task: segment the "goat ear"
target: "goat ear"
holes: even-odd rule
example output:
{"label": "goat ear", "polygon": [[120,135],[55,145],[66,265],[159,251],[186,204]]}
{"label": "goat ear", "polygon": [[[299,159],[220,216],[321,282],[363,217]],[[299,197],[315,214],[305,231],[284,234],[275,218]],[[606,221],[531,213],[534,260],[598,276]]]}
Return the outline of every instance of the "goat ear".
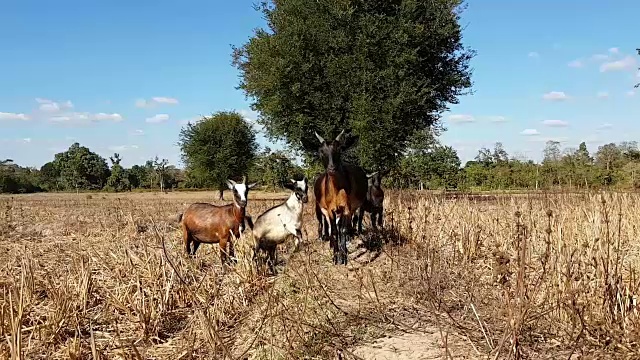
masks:
{"label": "goat ear", "polygon": [[229,189],[232,190],[234,189],[236,183],[235,182],[235,181],[228,179],[230,180],[226,180],[228,181],[226,182]]}
{"label": "goat ear", "polygon": [[257,182],[250,184],[247,186],[249,189],[253,189],[257,184],[258,186],[258,182]]}
{"label": "goat ear", "polygon": [[287,181],[284,185],[283,184],[284,188],[294,191],[295,189],[295,187],[293,183],[289,183]]}

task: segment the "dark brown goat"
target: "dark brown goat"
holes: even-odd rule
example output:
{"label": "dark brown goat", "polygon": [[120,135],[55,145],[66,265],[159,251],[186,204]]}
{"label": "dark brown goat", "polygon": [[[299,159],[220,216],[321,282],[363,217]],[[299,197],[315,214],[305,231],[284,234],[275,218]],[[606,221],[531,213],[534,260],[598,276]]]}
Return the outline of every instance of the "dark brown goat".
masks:
{"label": "dark brown goat", "polygon": [[[366,174],[362,168],[349,164],[343,164],[341,160],[341,154],[355,143],[355,137],[343,142],[344,129],[332,142],[328,143],[316,133],[316,136],[320,142],[319,154],[326,171],[315,180],[314,193],[316,200],[316,213],[318,218],[320,238],[327,233],[333,252],[333,258],[334,264],[347,264],[347,251],[346,244],[351,235],[351,222],[354,211],[362,206],[366,200],[367,183]],[[327,224],[326,231],[323,231],[323,224]]]}
{"label": "dark brown goat", "polygon": [[189,206],[185,212],[180,217],[186,254],[194,256],[201,243],[218,243],[220,248],[220,257],[223,265],[227,263],[227,244],[230,244],[228,253],[232,259],[235,255],[233,244],[231,240],[231,234],[238,238],[245,228],[245,219],[250,222],[251,218],[247,216],[245,211],[249,189],[253,188],[256,184],[245,185],[246,177],[243,176],[242,184],[231,180],[226,181],[229,189],[233,191],[233,203],[220,206],[207,203],[195,203]]}
{"label": "dark brown goat", "polygon": [[[366,175],[369,183],[368,185],[367,198],[364,205],[359,209],[358,216],[359,223],[358,223],[360,233],[362,230],[362,219],[365,213],[366,212],[370,213],[371,224],[375,230],[378,226],[383,227],[383,212],[384,192],[381,186],[382,177],[388,175],[389,170],[384,171],[377,171],[371,174]],[[355,227],[355,220],[354,225]]]}

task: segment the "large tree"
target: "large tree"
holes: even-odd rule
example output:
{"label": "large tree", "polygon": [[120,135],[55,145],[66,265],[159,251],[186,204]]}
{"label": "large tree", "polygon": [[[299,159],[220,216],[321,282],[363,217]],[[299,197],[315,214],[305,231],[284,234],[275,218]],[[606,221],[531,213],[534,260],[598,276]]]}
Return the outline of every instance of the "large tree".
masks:
{"label": "large tree", "polygon": [[116,192],[122,191],[130,188],[130,185],[124,169],[120,164],[121,160],[119,153],[115,153],[113,157],[109,157],[112,164],[111,170],[111,174],[107,180],[106,186],[107,184],[108,189],[112,190]]}
{"label": "large tree", "polygon": [[72,189],[101,189],[105,184],[110,172],[106,160],[86,147],[76,142],[71,145],[67,151],[55,155],[54,165],[59,171],[62,184],[67,188]]}
{"label": "large tree", "polygon": [[266,19],[269,28],[258,30],[246,44],[234,49],[233,63],[241,72],[240,88],[252,99],[252,108],[260,113],[258,121],[265,126],[268,137],[285,140],[293,148],[312,154],[319,148],[314,131],[326,138],[333,138],[343,129],[360,137],[356,149],[357,159],[366,168],[377,169],[393,165],[407,147],[409,138],[414,132],[439,125],[440,115],[471,87],[469,62],[475,53],[463,46],[459,16],[462,0],[436,0],[427,2],[418,0],[367,1],[363,0],[274,0],[262,2],[259,7]]}
{"label": "large tree", "polygon": [[226,187],[225,183],[228,178],[239,178],[246,175],[248,168],[255,156],[257,145],[254,132],[249,123],[237,112],[220,111],[204,118],[195,124],[189,123],[181,129],[179,143],[182,154],[182,159],[186,166],[192,181],[199,186],[210,187],[217,187],[220,192],[220,199],[222,199],[223,191]]}

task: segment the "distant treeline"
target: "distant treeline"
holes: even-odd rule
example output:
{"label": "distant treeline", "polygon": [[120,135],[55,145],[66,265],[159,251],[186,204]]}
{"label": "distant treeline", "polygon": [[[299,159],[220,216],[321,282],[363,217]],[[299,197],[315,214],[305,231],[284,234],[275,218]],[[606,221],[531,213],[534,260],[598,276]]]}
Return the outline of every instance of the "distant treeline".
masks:
{"label": "distant treeline", "polygon": [[[598,188],[603,187],[640,188],[640,151],[636,142],[611,143],[599,147],[593,157],[583,142],[576,149],[569,148],[562,151],[558,142],[547,142],[542,162],[538,163],[509,156],[500,143],[496,143],[493,149],[481,148],[473,161],[468,161],[463,167],[454,148],[440,144],[431,134],[425,133],[413,137],[409,149],[384,180],[387,187],[418,189],[488,190],[570,188]],[[309,177],[313,178],[323,169],[316,159],[305,157],[302,165],[297,164],[289,152],[272,150],[267,148],[252,155],[245,169],[241,167],[234,173],[225,174],[219,169],[200,169],[192,162],[192,167],[180,169],[168,163],[167,159],[151,159],[140,165],[124,168],[119,154],[114,154],[108,160],[75,142],[64,152],[55,155],[55,159],[39,168],[23,167],[8,159],[0,162],[0,193],[27,193],[47,191],[130,191],[138,189],[158,190],[219,189],[218,181],[203,181],[202,171],[206,170],[213,175],[218,172],[239,180],[245,173],[251,181],[257,181],[264,190],[277,190],[289,178]],[[234,161],[234,154],[229,150],[230,161]]]}

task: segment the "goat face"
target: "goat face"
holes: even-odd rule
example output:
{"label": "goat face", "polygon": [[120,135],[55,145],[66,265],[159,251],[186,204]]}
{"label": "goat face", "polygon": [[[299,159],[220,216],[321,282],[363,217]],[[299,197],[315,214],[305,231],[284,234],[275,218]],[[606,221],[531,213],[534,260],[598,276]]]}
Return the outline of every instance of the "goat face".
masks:
{"label": "goat face", "polygon": [[369,184],[369,186],[371,186],[377,189],[381,188],[381,184],[382,178],[386,176],[391,171],[387,170],[383,170],[385,171],[377,171],[371,174],[367,174],[366,176],[368,180]]}
{"label": "goat face", "polygon": [[329,175],[334,175],[340,164],[341,153],[351,147],[355,141],[355,137],[345,141],[343,137],[345,131],[343,130],[334,140],[328,143],[319,135],[315,133],[321,145],[318,151],[320,158]]}
{"label": "goat face", "polygon": [[245,184],[246,179],[243,175],[243,179],[242,183],[237,183],[231,179],[227,180],[227,184],[230,190],[233,190],[234,199],[234,203],[239,207],[246,207],[247,203],[248,194],[249,190],[256,186],[256,183],[248,184],[250,185]]}
{"label": "goat face", "polygon": [[308,203],[308,184],[307,179],[305,176],[302,180],[298,181],[290,179],[290,183],[285,183],[284,187],[293,191],[297,199],[303,203]]}

